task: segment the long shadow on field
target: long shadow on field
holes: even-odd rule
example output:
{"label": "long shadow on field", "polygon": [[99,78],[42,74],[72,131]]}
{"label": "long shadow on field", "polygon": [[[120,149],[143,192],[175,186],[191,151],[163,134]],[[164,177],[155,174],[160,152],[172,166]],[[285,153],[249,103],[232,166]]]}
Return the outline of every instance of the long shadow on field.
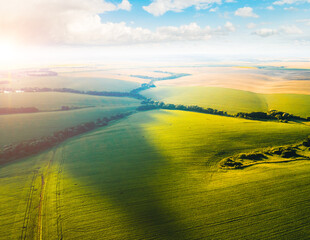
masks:
{"label": "long shadow on field", "polygon": [[180,218],[176,213],[172,211],[166,200],[170,203],[170,207],[173,202],[169,194],[174,183],[174,178],[173,174],[165,169],[169,165],[161,154],[146,141],[138,124],[133,123],[139,118],[134,116],[106,128],[85,136],[70,143],[66,146],[65,167],[72,174],[74,179],[85,179],[93,191],[99,192],[103,199],[108,198],[115,208],[124,213],[128,222],[130,222],[131,227],[122,231],[134,231],[129,235],[139,239],[146,239],[150,238],[163,239],[190,239],[184,233],[185,226],[180,223]]}

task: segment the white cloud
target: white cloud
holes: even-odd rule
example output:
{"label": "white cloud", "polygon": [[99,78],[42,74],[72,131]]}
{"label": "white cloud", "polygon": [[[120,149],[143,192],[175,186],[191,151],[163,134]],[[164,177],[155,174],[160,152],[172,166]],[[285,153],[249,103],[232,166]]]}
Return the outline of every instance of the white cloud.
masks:
{"label": "white cloud", "polygon": [[213,4],[221,4],[221,0],[153,0],[151,4],[147,6],[143,6],[143,9],[149,13],[155,16],[159,16],[164,14],[169,11],[180,12],[185,9],[194,5],[197,10],[210,8]]}
{"label": "white cloud", "polygon": [[297,20],[296,22],[303,23],[307,25],[308,26],[310,26],[310,19],[299,19],[301,20]]}
{"label": "white cloud", "polygon": [[183,25],[179,27],[171,26],[160,27],[156,29],[157,30],[151,33],[152,39],[154,42],[167,41],[192,41],[207,40],[214,36],[219,35],[228,34],[226,33],[235,31],[235,28],[232,23],[228,22],[227,21],[223,28],[219,27],[215,29],[213,29],[209,26],[203,27],[205,28],[200,27],[197,23],[191,23],[187,25]]}
{"label": "white cloud", "polygon": [[265,8],[268,10],[274,10],[274,7],[273,6],[269,6]]}
{"label": "white cloud", "polygon": [[279,34],[290,35],[298,35],[303,33],[301,29],[294,25],[282,25],[278,30],[274,29],[264,28],[256,30],[253,34],[263,37],[267,37]]}
{"label": "white cloud", "polygon": [[295,44],[297,45],[304,46],[310,46],[310,41],[308,40],[303,39],[299,40],[295,40]]}
{"label": "white cloud", "polygon": [[212,8],[208,11],[211,12],[215,12],[220,8],[216,7],[214,8]]}
{"label": "white cloud", "polygon": [[[209,26],[202,27],[195,23],[179,26],[166,26],[160,27],[153,31],[146,28],[137,27],[133,27],[124,22],[116,23],[108,22],[102,23],[98,12],[112,11],[119,9],[130,9],[130,3],[126,0],[122,1],[120,5],[115,5],[95,0],[91,1],[75,0],[63,2],[59,0],[58,4],[47,2],[44,6],[37,6],[32,12],[29,7],[28,11],[14,11],[4,17],[5,12],[1,10],[0,19],[6,21],[0,21],[0,29],[2,29],[0,36],[4,33],[9,36],[19,40],[23,43],[38,44],[98,45],[113,45],[126,44],[147,43],[177,41],[199,41],[207,40],[216,35],[225,35],[236,30],[232,23],[228,22],[222,27],[213,29]],[[50,10],[43,12],[43,7]],[[83,2],[85,6],[80,6]],[[35,10],[38,14],[33,14]]]}
{"label": "white cloud", "polygon": [[281,26],[280,29],[281,32],[287,34],[293,35],[297,34],[301,34],[304,32],[296,26],[294,25],[283,25],[285,26]]}
{"label": "white cloud", "polygon": [[287,11],[297,11],[298,9],[294,7],[285,7],[284,10]]}
{"label": "white cloud", "polygon": [[202,28],[195,23],[189,23],[191,24],[180,26],[181,27],[169,26],[161,27],[156,30],[156,32],[152,33],[154,41],[163,41],[188,40],[205,40],[210,39],[212,34],[211,29],[208,25],[204,28]]}
{"label": "white cloud", "polygon": [[[102,0],[52,0],[29,0],[25,1],[15,0],[11,0],[1,4],[0,13],[0,38],[4,39],[15,40],[25,43],[36,44],[61,43],[72,37],[72,32],[81,32],[87,30],[92,32],[100,26],[100,19],[99,14],[110,11],[116,11],[121,9],[130,10],[131,6],[128,0],[124,0],[119,4],[115,4]],[[90,36],[91,39],[95,39],[97,36]]]}
{"label": "white cloud", "polygon": [[233,32],[236,30],[235,26],[230,22],[228,20],[224,26],[228,31]]}
{"label": "white cloud", "polygon": [[127,10],[125,11],[130,11],[132,6],[130,2],[128,0],[124,0],[118,5],[118,9]]}
{"label": "white cloud", "polygon": [[244,17],[252,17],[257,18],[258,16],[258,15],[254,13],[252,8],[250,7],[242,7],[244,8],[240,8],[235,11],[235,15],[237,16]]}
{"label": "white cloud", "polygon": [[291,4],[304,3],[310,3],[310,0],[278,0],[280,1],[276,1],[272,4],[277,5]]}
{"label": "white cloud", "polygon": [[261,28],[263,29],[259,29],[252,33],[261,37],[267,37],[275,35],[279,32],[278,31],[273,29],[265,28]]}
{"label": "white cloud", "polygon": [[248,23],[247,26],[248,29],[252,29],[256,27],[256,24],[254,23]]}
{"label": "white cloud", "polygon": [[202,27],[196,23],[192,23],[180,26],[165,26],[152,30],[145,28],[135,27],[130,23],[121,22],[117,23],[109,22],[102,22],[101,14],[108,11],[125,10],[130,10],[132,4],[127,0],[119,0],[118,4],[113,4],[106,1],[98,0],[40,0],[30,0],[24,1],[16,0],[12,0],[0,8],[0,39],[16,39],[20,44],[31,45],[61,45],[65,44],[72,45],[107,45],[128,44],[158,42],[181,41],[194,41],[207,40],[213,36],[224,35],[236,30],[232,23],[228,22],[223,27],[213,28],[209,26]]}

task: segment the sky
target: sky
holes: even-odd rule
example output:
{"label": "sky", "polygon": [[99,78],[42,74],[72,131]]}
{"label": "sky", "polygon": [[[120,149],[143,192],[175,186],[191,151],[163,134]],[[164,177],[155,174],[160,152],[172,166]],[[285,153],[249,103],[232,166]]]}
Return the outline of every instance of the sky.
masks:
{"label": "sky", "polygon": [[0,64],[23,62],[41,62],[69,60],[116,60],[135,58],[168,58],[172,56],[200,56],[196,59],[218,57],[245,58],[265,57],[274,58],[306,58],[310,56],[310,0],[252,0],[248,1],[236,0],[65,0],[0,0]]}

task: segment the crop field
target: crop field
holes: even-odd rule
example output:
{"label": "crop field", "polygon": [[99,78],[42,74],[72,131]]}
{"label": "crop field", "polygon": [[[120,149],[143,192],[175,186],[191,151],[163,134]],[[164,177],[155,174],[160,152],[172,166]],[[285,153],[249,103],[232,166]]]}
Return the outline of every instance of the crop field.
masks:
{"label": "crop field", "polygon": [[304,117],[309,117],[310,115],[310,95],[294,94],[268,94],[264,95],[265,98],[268,103],[269,109],[277,109],[297,115]]}
{"label": "crop field", "polygon": [[29,0],[2,1],[0,12],[0,240],[310,240],[310,0],[266,0],[260,1],[214,0]]}
{"label": "crop field", "polygon": [[0,107],[27,107],[31,106],[36,107],[40,110],[47,111],[59,110],[61,106],[90,107],[88,108],[66,111],[45,112],[21,114],[3,115],[0,116],[0,127],[1,131],[0,142],[0,146],[6,144],[15,143],[35,137],[40,137],[52,134],[54,132],[83,123],[96,120],[97,118],[108,117],[120,113],[135,110],[140,104],[139,100],[128,98],[107,97],[99,96],[101,97],[77,94],[65,93],[51,93],[22,93],[0,94]]}
{"label": "crop field", "polygon": [[309,73],[308,66],[303,69],[286,66],[288,67],[280,66],[278,67],[270,65],[257,65],[253,64],[237,65],[235,63],[224,65],[216,65],[212,64],[202,65],[165,68],[161,68],[162,71],[182,72],[190,75],[175,79],[169,79],[157,83],[156,85],[162,87],[188,87],[192,86],[209,87],[221,87],[261,93],[265,94],[280,93],[303,94],[309,94],[310,90]]}
{"label": "crop field", "polygon": [[221,159],[230,155],[255,149],[294,143],[301,140],[310,134],[310,127],[304,124],[257,121],[178,111],[156,110],[135,114],[102,128],[69,140],[55,148],[36,156],[6,165],[0,166],[0,213],[4,223],[0,225],[0,239],[191,239],[306,239],[309,235],[310,197],[310,163],[306,161],[275,164],[263,164],[241,170],[221,170],[218,165]]}
{"label": "crop field", "polygon": [[292,114],[304,117],[310,116],[310,95],[296,94],[262,94],[251,92],[226,88],[212,87],[157,87],[141,92],[144,96],[149,97],[155,100],[163,101],[167,103],[190,105],[196,105],[204,107],[209,107],[229,112],[229,113],[246,112],[263,111],[265,112],[273,109],[288,112]]}
{"label": "crop field", "polygon": [[42,112],[36,113],[19,114],[1,115],[0,120],[1,135],[0,136],[0,146],[8,144],[15,143],[37,137],[41,137],[49,135],[57,131],[80,124],[98,119],[98,118],[109,117],[117,114],[135,110],[139,103],[138,101],[132,101],[132,104],[124,105],[118,104],[120,105],[114,104],[74,110],[68,111]]}
{"label": "crop field", "polygon": [[8,108],[31,107],[35,107],[42,111],[46,111],[59,110],[63,106],[87,107],[91,106],[102,107],[123,105],[124,106],[136,105],[139,104],[139,101],[135,99],[127,98],[108,97],[102,96],[95,96],[79,94],[68,93],[52,92],[25,92],[23,93],[18,93],[0,94],[0,108]]}
{"label": "crop field", "polygon": [[137,105],[127,106],[125,107],[121,105],[120,106],[114,105],[115,106],[99,107],[89,108],[70,111],[51,112],[33,113],[26,114],[4,115],[0,116],[0,129],[1,127],[0,145],[15,143],[37,137],[47,136],[57,131],[62,130],[65,128],[78,125],[89,121],[93,121],[99,118],[108,117],[124,112],[131,111],[136,109]]}
{"label": "crop field", "polygon": [[127,81],[123,80],[113,79],[102,77],[83,77],[71,76],[74,74],[62,76],[61,74],[57,76],[27,77],[16,77],[10,80],[10,84],[3,86],[6,87],[11,87],[17,89],[27,87],[37,87],[42,88],[46,87],[51,88],[61,88],[65,87],[79,90],[92,91],[113,91],[124,92],[129,91],[136,88],[140,86],[140,82]]}

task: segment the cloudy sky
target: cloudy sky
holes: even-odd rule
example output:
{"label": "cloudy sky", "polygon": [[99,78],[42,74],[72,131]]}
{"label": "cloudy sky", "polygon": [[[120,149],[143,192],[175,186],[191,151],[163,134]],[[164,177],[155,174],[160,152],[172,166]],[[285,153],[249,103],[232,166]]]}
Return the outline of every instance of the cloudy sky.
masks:
{"label": "cloudy sky", "polygon": [[250,57],[256,55],[310,57],[310,0],[253,0],[249,1],[233,0],[64,0],[0,0],[0,50],[8,59],[25,58],[31,53],[36,56],[39,52],[45,55],[46,59],[54,54],[61,58],[69,55],[74,57],[85,56],[97,58],[109,56],[167,54],[197,54],[209,56],[219,55],[240,56]]}

